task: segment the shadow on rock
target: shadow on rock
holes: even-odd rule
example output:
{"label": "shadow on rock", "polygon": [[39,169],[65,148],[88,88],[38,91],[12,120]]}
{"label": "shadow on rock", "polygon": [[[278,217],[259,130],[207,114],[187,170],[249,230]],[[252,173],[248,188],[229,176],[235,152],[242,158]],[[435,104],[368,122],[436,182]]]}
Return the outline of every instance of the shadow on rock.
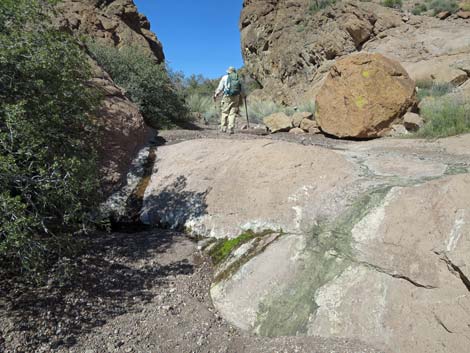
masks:
{"label": "shadow on rock", "polygon": [[32,288],[17,278],[1,278],[0,295],[0,338],[3,334],[7,347],[12,351],[31,352],[46,351],[63,345],[72,347],[76,341],[74,336],[105,324],[107,320],[126,313],[138,310],[140,306],[154,298],[155,288],[167,286],[172,277],[178,275],[191,275],[194,271],[194,267],[185,256],[173,261],[163,261],[159,260],[172,245],[181,240],[175,232],[153,231],[139,234],[115,234],[111,236],[101,236],[90,241],[85,254],[75,260],[63,261],[51,270],[48,285],[38,288]]}
{"label": "shadow on rock", "polygon": [[179,176],[172,184],[167,186],[151,195],[145,198],[143,211],[141,217],[142,222],[145,224],[157,225],[166,228],[183,230],[188,220],[199,218],[207,213],[207,208],[206,197],[210,189],[203,192],[186,191],[187,179],[185,176]]}

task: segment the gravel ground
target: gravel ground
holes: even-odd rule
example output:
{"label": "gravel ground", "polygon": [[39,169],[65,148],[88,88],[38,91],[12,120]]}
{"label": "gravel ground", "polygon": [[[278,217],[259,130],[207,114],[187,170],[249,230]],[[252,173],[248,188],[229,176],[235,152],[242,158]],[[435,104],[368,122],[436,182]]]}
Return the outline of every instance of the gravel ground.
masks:
{"label": "gravel ground", "polygon": [[209,291],[213,273],[210,261],[198,251],[195,242],[181,234],[162,230],[151,230],[133,234],[120,233],[95,237],[92,241],[92,250],[72,263],[58,265],[54,270],[56,275],[68,271],[69,275],[60,280],[50,282],[44,287],[31,289],[12,279],[2,278],[0,290],[0,352],[58,352],[62,353],[147,352],[175,353],[204,352],[326,352],[331,353],[364,352],[380,352],[359,342],[346,340],[335,340],[312,337],[292,337],[270,338],[253,336],[239,330],[223,320],[212,306]]}
{"label": "gravel ground", "polygon": [[201,126],[195,125],[192,130],[183,129],[165,130],[159,132],[156,141],[158,145],[165,145],[177,143],[188,140],[209,138],[243,140],[260,138],[264,139],[279,140],[298,143],[305,145],[315,145],[330,148],[341,148],[341,146],[352,141],[330,138],[322,134],[309,134],[307,133],[298,135],[287,132],[280,132],[273,134],[267,134],[265,129],[261,128],[254,128],[242,130],[237,129],[233,135],[219,132],[217,126]]}

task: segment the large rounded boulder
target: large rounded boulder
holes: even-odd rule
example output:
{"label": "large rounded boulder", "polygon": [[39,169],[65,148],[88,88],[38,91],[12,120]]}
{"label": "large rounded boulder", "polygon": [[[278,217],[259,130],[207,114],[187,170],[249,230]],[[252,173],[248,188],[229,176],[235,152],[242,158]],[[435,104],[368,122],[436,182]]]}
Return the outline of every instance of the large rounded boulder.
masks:
{"label": "large rounded boulder", "polygon": [[397,62],[378,54],[361,53],[349,56],[336,62],[332,67],[316,99],[316,119],[322,130],[327,133],[342,138],[372,138],[379,137],[385,133],[391,125],[401,119],[405,113],[413,108],[417,103],[415,83],[409,76],[403,67]]}

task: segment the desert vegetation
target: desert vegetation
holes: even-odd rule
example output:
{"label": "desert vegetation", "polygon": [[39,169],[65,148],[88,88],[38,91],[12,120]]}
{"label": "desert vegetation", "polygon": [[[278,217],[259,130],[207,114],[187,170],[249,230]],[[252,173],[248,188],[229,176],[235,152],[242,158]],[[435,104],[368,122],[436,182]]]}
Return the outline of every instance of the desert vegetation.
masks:
{"label": "desert vegetation", "polygon": [[470,103],[462,97],[457,95],[448,95],[446,96],[435,97],[427,101],[426,101],[421,110],[421,114],[425,119],[425,125],[417,133],[418,137],[435,138],[457,135],[470,132]]}
{"label": "desert vegetation", "polygon": [[129,97],[132,101],[138,105],[148,125],[157,129],[171,127],[180,122],[187,120],[189,116],[189,112],[184,102],[184,98],[174,85],[164,65],[156,63],[154,59],[137,47],[127,47],[119,49],[114,47],[107,46],[93,42],[89,42],[88,46],[93,56],[102,67],[112,76],[114,81],[126,90]]}
{"label": "desert vegetation", "polygon": [[338,1],[336,0],[311,0],[310,2],[309,9],[309,13],[312,14],[313,14],[319,11],[328,7],[329,6],[333,5]]}
{"label": "desert vegetation", "polygon": [[420,113],[425,120],[425,124],[416,134],[416,136],[428,138],[436,138],[456,135],[468,132],[470,131],[470,106],[468,100],[463,96],[455,92],[455,86],[449,83],[436,82],[431,80],[421,80],[417,82],[419,100],[422,101]]}
{"label": "desert vegetation", "polygon": [[2,269],[18,269],[35,276],[57,257],[69,254],[74,250],[72,235],[78,231],[85,231],[92,225],[92,214],[97,202],[98,182],[95,147],[97,143],[98,129],[93,113],[100,102],[100,95],[87,85],[90,75],[90,69],[82,51],[71,36],[54,29],[47,19],[46,11],[50,10],[43,2],[20,0],[3,0],[0,5],[0,138],[0,261]]}
{"label": "desert vegetation", "polygon": [[403,4],[402,0],[385,0],[382,2],[383,6],[391,8],[399,9],[401,8]]}
{"label": "desert vegetation", "polygon": [[426,1],[415,4],[412,10],[413,15],[420,15],[428,11],[434,16],[441,12],[447,12],[454,13],[458,11],[459,5],[457,1],[453,0],[426,0]]}

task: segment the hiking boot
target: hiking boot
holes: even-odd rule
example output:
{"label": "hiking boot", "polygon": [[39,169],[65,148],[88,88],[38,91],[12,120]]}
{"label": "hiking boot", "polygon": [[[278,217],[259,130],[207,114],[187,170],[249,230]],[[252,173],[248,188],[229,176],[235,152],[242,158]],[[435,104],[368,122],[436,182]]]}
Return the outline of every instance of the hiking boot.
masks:
{"label": "hiking boot", "polygon": [[225,127],[221,127],[220,130],[220,132],[225,133],[227,132],[227,128]]}
{"label": "hiking boot", "polygon": [[232,135],[234,134],[234,129],[233,128],[229,130],[229,134]]}

